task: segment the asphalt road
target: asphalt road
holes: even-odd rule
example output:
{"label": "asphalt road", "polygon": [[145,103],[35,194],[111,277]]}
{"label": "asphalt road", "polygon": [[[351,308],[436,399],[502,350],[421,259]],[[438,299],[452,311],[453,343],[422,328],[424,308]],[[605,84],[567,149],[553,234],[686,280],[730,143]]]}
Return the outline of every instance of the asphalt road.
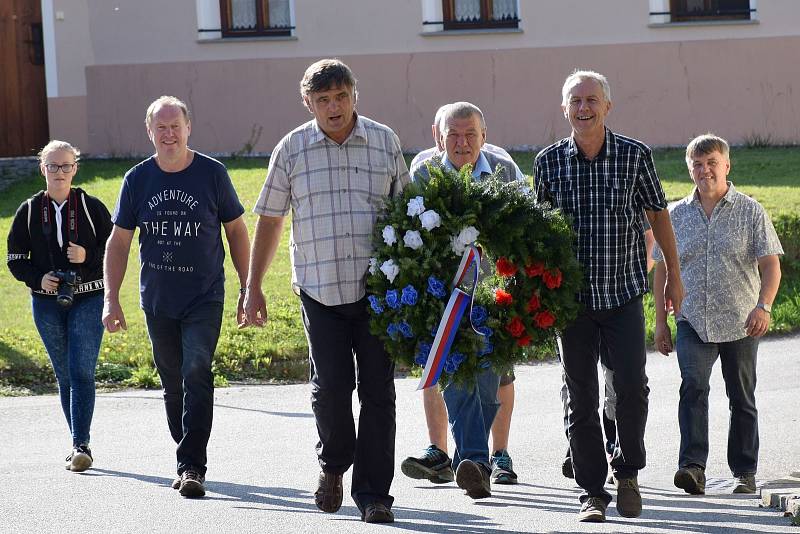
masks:
{"label": "asphalt road", "polygon": [[[438,486],[405,478],[398,469],[401,459],[427,445],[420,399],[414,379],[397,380],[398,428],[394,487],[396,522],[393,526],[366,526],[349,496],[349,472],[345,479],[345,504],[337,514],[323,514],[314,507],[313,492],[318,470],[314,449],[316,434],[307,385],[240,386],[217,390],[214,427],[209,448],[208,495],[202,500],[186,500],[168,486],[174,475],[174,444],[170,441],[159,391],[125,391],[98,395],[93,431],[94,468],[81,475],[66,471],[62,464],[71,443],[55,396],[0,399],[0,533],[19,532],[371,532],[386,529],[420,532],[797,532],[776,511],[759,508],[758,496],[731,496],[732,482],[726,465],[727,403],[718,363],[715,369],[712,388],[707,496],[689,496],[672,486],[679,440],[677,424],[678,369],[675,359],[650,353],[648,364],[651,392],[647,433],[648,467],[639,474],[645,510],[639,519],[620,518],[612,503],[606,524],[583,524],[576,522],[578,487],[559,473],[565,445],[560,416],[560,369],[554,362],[521,367],[517,371],[517,399],[509,447],[521,482],[517,486],[494,487],[492,498],[472,502],[453,484]],[[757,391],[761,433],[759,485],[800,470],[800,336],[765,341],[760,348]]]}

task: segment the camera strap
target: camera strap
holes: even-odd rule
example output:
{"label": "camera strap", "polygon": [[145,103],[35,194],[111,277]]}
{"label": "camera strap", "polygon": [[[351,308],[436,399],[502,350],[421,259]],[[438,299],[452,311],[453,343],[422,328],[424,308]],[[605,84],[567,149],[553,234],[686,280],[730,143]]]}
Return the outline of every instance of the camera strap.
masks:
{"label": "camera strap", "polygon": [[[71,189],[67,200],[67,212],[68,240],[74,243],[77,242],[78,235],[77,214],[77,197],[74,189]],[[43,197],[41,209],[41,216],[42,230],[45,237],[48,241],[53,232],[53,225],[50,205],[51,201],[49,194],[45,191]],[[47,248],[50,259],[52,269],[56,270],[55,264],[51,247],[50,248],[49,243]]]}

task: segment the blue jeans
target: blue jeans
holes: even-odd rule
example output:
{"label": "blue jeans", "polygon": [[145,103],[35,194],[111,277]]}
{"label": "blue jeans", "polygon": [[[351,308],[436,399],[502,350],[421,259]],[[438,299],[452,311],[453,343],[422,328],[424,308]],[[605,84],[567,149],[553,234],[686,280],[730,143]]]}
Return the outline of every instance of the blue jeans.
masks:
{"label": "blue jeans", "polygon": [[180,319],[158,316],[145,312],[146,321],[153,352],[154,361],[161,380],[169,430],[173,439],[177,444],[177,469],[178,475],[190,468],[205,476],[207,459],[206,451],[213,421],[213,384],[212,361],[220,332],[223,308],[222,302],[209,302],[196,307]]}
{"label": "blue jeans", "polygon": [[757,413],[755,396],[758,339],[749,336],[735,341],[720,343],[704,343],[687,321],[681,321],[677,324],[676,347],[678,361],[682,378],[678,413],[681,436],[679,459],[679,467],[694,465],[705,468],[709,450],[708,433],[708,400],[710,389],[709,381],[714,363],[719,355],[728,398],[730,415],[727,449],[728,464],[734,476],[756,474],[759,443]]}
{"label": "blue jeans", "polygon": [[75,299],[71,307],[66,308],[57,303],[55,299],[36,296],[32,296],[32,312],[35,324],[51,361],[57,379],[61,404],[72,436],[73,446],[81,444],[89,444],[91,423],[95,404],[95,371],[104,329],[101,320],[103,304],[103,294],[99,291],[97,294]]}
{"label": "blue jeans", "polygon": [[457,469],[459,463],[465,458],[490,468],[488,440],[492,425],[500,405],[496,398],[499,385],[499,376],[490,369],[482,372],[475,377],[475,383],[470,385],[451,383],[443,390],[443,398],[447,408],[448,418],[455,445],[453,457],[453,469]]}

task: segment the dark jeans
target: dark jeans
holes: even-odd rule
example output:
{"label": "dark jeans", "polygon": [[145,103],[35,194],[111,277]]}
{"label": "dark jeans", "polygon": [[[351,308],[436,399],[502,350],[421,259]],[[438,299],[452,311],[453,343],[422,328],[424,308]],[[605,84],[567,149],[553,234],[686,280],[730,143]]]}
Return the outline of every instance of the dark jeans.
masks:
{"label": "dark jeans", "polygon": [[219,302],[210,302],[198,306],[181,319],[176,319],[145,313],[148,331],[152,346],[154,361],[161,380],[169,430],[173,439],[177,444],[177,470],[179,474],[189,468],[197,470],[201,475],[205,476],[207,459],[206,451],[213,421],[213,387],[212,360],[220,333],[223,305]]}
{"label": "dark jeans", "polygon": [[72,436],[73,446],[90,443],[90,430],[95,402],[95,371],[104,330],[101,320],[104,294],[100,293],[76,299],[71,307],[66,308],[57,303],[55,299],[36,296],[32,296],[32,312],[35,324],[51,361],[57,379],[61,404]]}
{"label": "dark jeans", "polygon": [[[368,504],[379,502],[390,508],[394,499],[389,493],[394,473],[394,457],[396,422],[395,407],[394,364],[387,354],[381,341],[370,333],[366,298],[354,303],[335,306],[325,306],[301,292],[302,318],[309,345],[311,400],[319,437],[316,449],[322,471],[333,473],[344,473],[353,465],[351,495],[362,513]],[[360,403],[359,427],[356,435],[352,409],[352,393],[356,387]]]}
{"label": "dark jeans", "polygon": [[617,397],[616,415],[617,429],[616,445],[611,463],[614,474],[618,479],[633,477],[646,463],[644,435],[648,411],[649,388],[645,369],[646,357],[643,308],[640,296],[619,307],[605,310],[585,310],[564,331],[562,337],[562,364],[568,392],[568,431],[571,454],[576,482],[585,490],[580,498],[583,503],[588,497],[600,497],[610,503],[611,497],[604,487],[608,468],[599,414],[599,389],[597,368],[600,340],[607,346],[609,362],[614,370],[613,384]]}
{"label": "dark jeans", "polygon": [[728,464],[734,476],[756,474],[759,444],[757,412],[755,398],[758,338],[746,337],[735,341],[720,343],[704,343],[687,321],[681,321],[677,323],[676,350],[682,378],[678,414],[681,435],[679,466],[685,467],[693,464],[705,468],[709,450],[708,435],[708,400],[710,389],[709,381],[714,363],[719,355],[729,403],[730,416],[727,449]]}

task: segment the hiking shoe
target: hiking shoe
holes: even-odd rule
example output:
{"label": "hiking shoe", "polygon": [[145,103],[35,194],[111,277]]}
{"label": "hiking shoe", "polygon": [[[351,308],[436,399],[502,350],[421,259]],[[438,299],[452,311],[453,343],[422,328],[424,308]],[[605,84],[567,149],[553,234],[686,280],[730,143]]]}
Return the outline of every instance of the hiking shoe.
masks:
{"label": "hiking shoe", "polygon": [[205,477],[195,470],[190,467],[181,473],[180,477],[179,494],[188,498],[194,498],[203,497],[205,494],[205,486],[204,488]]}
{"label": "hiking shoe", "polygon": [[578,522],[605,522],[606,517],[605,516],[607,505],[604,500],[599,497],[590,497],[585,501],[583,502],[578,516]]}
{"label": "hiking shoe", "polygon": [[752,473],[747,475],[736,476],[736,483],[732,493],[736,494],[752,494],[756,492],[756,484],[755,477]]}
{"label": "hiking shoe", "polygon": [[459,487],[465,490],[466,495],[474,499],[486,498],[491,496],[491,487],[489,470],[484,466],[470,460],[463,460],[459,463],[456,475],[456,482]]}
{"label": "hiking shoe", "polygon": [[413,479],[426,479],[433,483],[438,484],[453,482],[454,478],[454,473],[452,467],[452,462],[449,456],[435,445],[430,445],[417,457],[412,456],[405,459],[401,464],[401,471],[407,476]]}
{"label": "hiking shoe", "polygon": [[93,458],[90,450],[87,444],[79,444],[73,448],[72,452],[67,456],[65,462],[66,462],[65,469],[75,472],[82,472],[90,468],[93,462]]}
{"label": "hiking shoe", "polygon": [[562,474],[565,478],[574,479],[574,472],[571,457],[568,450],[567,454],[564,459],[562,463],[561,470],[562,468]]}
{"label": "hiking shoe", "polygon": [[704,471],[701,467],[694,465],[690,465],[677,470],[674,476],[674,485],[679,488],[683,489],[687,493],[694,495],[701,495],[705,493],[705,476]]}
{"label": "hiking shoe", "polygon": [[362,515],[362,520],[367,523],[394,523],[394,516],[392,511],[382,503],[372,503],[367,505]]}
{"label": "hiking shoe", "polygon": [[623,517],[632,518],[640,516],[642,511],[642,504],[641,497],[636,476],[628,478],[617,479],[617,500],[616,505],[618,513]]}
{"label": "hiking shoe", "polygon": [[342,474],[330,473],[323,472],[320,472],[317,489],[315,492],[315,501],[317,508],[326,513],[333,513],[339,510],[341,506],[343,497]]}
{"label": "hiking shoe", "polygon": [[506,449],[502,449],[494,453],[489,461],[492,468],[491,479],[492,482],[498,484],[505,484],[509,485],[513,484],[517,484],[518,480],[517,474],[513,470],[513,462]]}

